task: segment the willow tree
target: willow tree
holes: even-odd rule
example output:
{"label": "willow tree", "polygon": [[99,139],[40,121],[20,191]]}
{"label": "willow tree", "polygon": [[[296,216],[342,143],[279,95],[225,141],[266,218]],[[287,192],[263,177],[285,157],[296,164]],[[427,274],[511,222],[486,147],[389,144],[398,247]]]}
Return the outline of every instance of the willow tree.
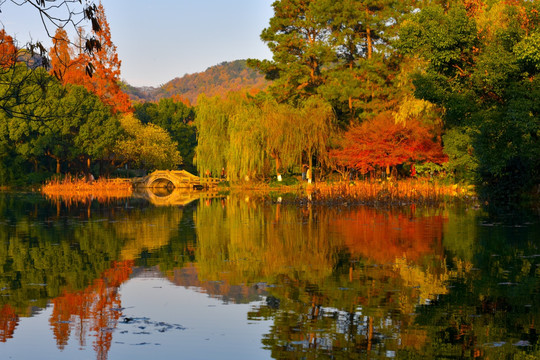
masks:
{"label": "willow tree", "polygon": [[307,157],[309,169],[311,170],[307,180],[312,180],[313,168],[313,157],[316,155],[319,162],[324,163],[328,158],[329,143],[334,132],[333,129],[334,113],[330,104],[319,97],[311,97],[302,103],[298,110],[299,119],[297,128],[299,136],[302,140],[302,151]]}
{"label": "willow tree", "polygon": [[237,179],[245,177],[251,178],[258,174],[266,175],[262,171],[265,164],[265,150],[263,144],[264,131],[261,125],[261,111],[254,103],[250,103],[243,99],[238,99],[235,111],[229,118],[229,143],[227,168],[227,172],[230,179]]}
{"label": "willow tree", "polygon": [[201,95],[198,99],[195,121],[195,125],[197,129],[198,144],[195,151],[195,162],[198,170],[201,175],[210,172],[217,174],[221,169],[227,165],[227,157],[229,144],[228,125],[231,112],[229,105],[219,97],[208,97]]}
{"label": "willow tree", "polygon": [[198,100],[195,122],[198,134],[198,143],[195,153],[195,161],[200,174],[219,174],[224,167],[230,180],[236,180],[262,174],[265,161],[262,130],[260,118],[261,114],[260,109],[242,95],[237,93],[233,93],[224,98],[217,96],[210,98],[202,95]]}
{"label": "willow tree", "polygon": [[303,140],[301,132],[298,131],[298,113],[295,108],[287,104],[282,104],[269,100],[262,105],[262,125],[264,128],[265,145],[266,154],[275,161],[276,174],[280,174],[282,170],[294,165],[301,163],[302,157],[302,148]]}

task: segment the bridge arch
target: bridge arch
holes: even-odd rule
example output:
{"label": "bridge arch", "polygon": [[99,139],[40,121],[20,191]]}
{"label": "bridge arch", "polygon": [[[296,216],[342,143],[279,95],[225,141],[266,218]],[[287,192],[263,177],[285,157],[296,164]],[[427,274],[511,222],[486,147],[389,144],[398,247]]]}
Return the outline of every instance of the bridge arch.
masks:
{"label": "bridge arch", "polygon": [[151,176],[146,182],[146,187],[153,188],[176,188],[175,184],[174,179],[168,176]]}
{"label": "bridge arch", "polygon": [[152,188],[190,188],[206,186],[207,187],[215,185],[221,180],[217,179],[202,179],[186,171],[182,170],[177,171],[173,170],[158,170],[144,177],[134,181],[134,185],[136,186]]}

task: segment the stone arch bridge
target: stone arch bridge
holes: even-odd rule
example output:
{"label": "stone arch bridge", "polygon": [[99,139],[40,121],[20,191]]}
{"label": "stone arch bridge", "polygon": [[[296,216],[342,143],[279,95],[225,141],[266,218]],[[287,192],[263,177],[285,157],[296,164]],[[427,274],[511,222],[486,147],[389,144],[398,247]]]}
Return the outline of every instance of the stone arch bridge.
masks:
{"label": "stone arch bridge", "polygon": [[138,178],[133,180],[134,187],[155,188],[187,188],[191,189],[196,188],[208,188],[216,186],[222,180],[215,178],[202,178],[194,175],[184,170],[158,170],[144,177]]}

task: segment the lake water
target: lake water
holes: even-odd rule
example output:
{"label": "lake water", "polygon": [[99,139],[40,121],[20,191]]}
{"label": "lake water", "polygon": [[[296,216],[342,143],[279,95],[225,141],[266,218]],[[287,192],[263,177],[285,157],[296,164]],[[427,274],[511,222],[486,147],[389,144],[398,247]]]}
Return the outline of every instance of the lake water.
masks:
{"label": "lake water", "polygon": [[36,194],[0,194],[0,359],[264,359],[424,359],[435,358],[534,359],[540,357],[538,327],[540,321],[540,230],[538,214],[530,210],[491,218],[483,210],[462,204],[427,208],[375,209],[367,207],[330,207],[272,201],[257,195],[227,196],[187,195],[143,197],[103,202],[88,200],[83,202],[51,200]]}

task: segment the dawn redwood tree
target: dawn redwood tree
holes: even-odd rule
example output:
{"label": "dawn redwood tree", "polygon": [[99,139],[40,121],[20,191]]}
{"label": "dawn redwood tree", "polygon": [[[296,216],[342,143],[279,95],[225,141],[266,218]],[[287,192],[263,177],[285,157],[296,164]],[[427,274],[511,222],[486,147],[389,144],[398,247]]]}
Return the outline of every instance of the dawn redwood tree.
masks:
{"label": "dawn redwood tree", "polygon": [[[97,7],[93,1],[69,0],[26,0],[22,1],[14,0],[0,1],[0,22],[7,21],[3,18],[2,7],[12,5],[27,9],[30,12],[37,12],[41,18],[42,26],[51,39],[56,29],[60,28],[64,29],[71,28],[75,29],[86,22],[90,24],[94,31],[98,31],[100,26],[96,16]],[[47,51],[41,42],[29,42],[23,47],[19,48],[14,58],[10,54],[8,62],[4,57],[3,69],[8,70],[7,75],[16,72],[15,68],[21,64],[28,66],[33,70],[50,65]],[[20,107],[16,110],[9,106],[13,103],[5,100],[11,97],[18,97],[21,89],[21,82],[7,76],[1,76],[0,85],[7,90],[0,99],[0,109],[23,118],[35,115],[19,113]],[[90,54],[99,47],[99,43],[94,37],[90,36],[81,40],[79,48],[81,52]],[[40,71],[35,74],[27,73],[27,79],[33,78],[34,82],[44,82],[48,80],[41,76],[45,73]],[[19,97],[18,104],[28,100],[35,101],[35,96],[30,97]],[[42,86],[35,89],[45,97],[46,88]],[[82,66],[91,74],[92,71],[91,63],[87,63]]]}
{"label": "dawn redwood tree", "polygon": [[6,33],[4,29],[0,29],[0,69],[7,69],[11,67],[15,64],[17,55],[17,49],[15,45],[12,37]]}
{"label": "dawn redwood tree", "polygon": [[70,66],[73,66],[72,62],[73,54],[73,50],[71,47],[69,38],[67,32],[62,28],[58,28],[53,38],[52,39],[53,43],[53,47],[49,50],[50,58],[50,74],[54,76],[58,79],[64,84],[65,75],[69,70]]}
{"label": "dawn redwood tree", "polygon": [[[100,30],[100,22],[96,16],[97,8],[94,1],[88,0],[83,3],[81,0],[25,0],[21,1],[17,0],[7,0],[0,2],[0,14],[2,14],[2,6],[7,3],[23,8],[27,8],[29,12],[33,11],[39,14],[43,28],[49,37],[52,39],[54,34],[57,29],[66,29],[71,28],[75,30],[85,22],[89,23],[94,31]],[[35,56],[39,57],[41,64],[47,67],[49,63],[46,50],[42,43],[38,42],[29,42],[24,47],[24,52],[31,58]],[[86,37],[80,41],[79,48],[80,52],[86,52],[90,54],[101,45],[94,37]],[[87,70],[92,70],[90,65]],[[0,22],[4,21],[0,16]]]}
{"label": "dawn redwood tree", "polygon": [[[80,52],[78,56],[71,61],[69,66],[63,77],[63,82],[82,85],[101,99],[103,103],[110,107],[113,113],[119,112],[123,113],[131,111],[131,103],[128,95],[121,90],[120,85],[120,70],[121,62],[116,51],[116,47],[111,39],[110,27],[107,21],[103,4],[98,4],[96,11],[96,18],[100,25],[99,30],[93,30],[94,39],[99,42],[100,46],[91,54],[84,52]],[[60,50],[54,50],[54,47],[52,53],[64,53]],[[62,45],[66,42],[63,41],[58,43]],[[88,67],[90,63],[90,70]]]}
{"label": "dawn redwood tree", "polygon": [[411,120],[406,123],[396,122],[391,114],[386,112],[370,120],[366,120],[362,124],[351,127],[345,134],[342,148],[331,151],[331,155],[338,164],[359,171],[364,174],[379,168],[385,168],[388,175],[390,171],[390,167],[402,164],[409,161],[417,162],[432,162],[441,164],[447,160],[440,143],[429,127],[416,120]]}

